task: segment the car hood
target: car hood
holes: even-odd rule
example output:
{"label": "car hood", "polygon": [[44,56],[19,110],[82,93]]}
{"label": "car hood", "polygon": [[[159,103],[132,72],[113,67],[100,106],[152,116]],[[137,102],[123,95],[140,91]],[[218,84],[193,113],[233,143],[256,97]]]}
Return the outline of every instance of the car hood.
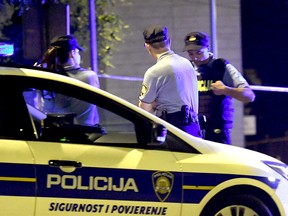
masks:
{"label": "car hood", "polygon": [[261,161],[266,160],[283,163],[277,159],[268,155],[241,147],[232,145],[223,144],[205,140],[195,140],[193,136],[192,140],[190,137],[190,140],[194,143],[188,142],[192,144],[190,145],[196,146],[199,151],[204,154],[216,154],[221,156],[222,155],[229,155],[229,157],[234,158],[239,158],[244,160],[251,159]]}

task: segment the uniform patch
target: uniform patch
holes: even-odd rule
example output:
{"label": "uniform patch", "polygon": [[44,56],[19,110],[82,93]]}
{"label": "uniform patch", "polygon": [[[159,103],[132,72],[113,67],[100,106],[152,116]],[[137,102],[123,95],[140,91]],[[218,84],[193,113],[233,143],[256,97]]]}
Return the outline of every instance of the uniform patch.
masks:
{"label": "uniform patch", "polygon": [[143,82],[141,92],[141,96],[145,95],[149,89],[147,85],[148,84],[144,84]]}
{"label": "uniform patch", "polygon": [[154,190],[158,198],[161,202],[164,202],[169,196],[172,190],[174,181],[174,175],[171,173],[169,172],[159,171],[152,174],[152,179]]}
{"label": "uniform patch", "polygon": [[189,39],[190,42],[192,42],[196,40],[196,37],[194,36],[190,36]]}

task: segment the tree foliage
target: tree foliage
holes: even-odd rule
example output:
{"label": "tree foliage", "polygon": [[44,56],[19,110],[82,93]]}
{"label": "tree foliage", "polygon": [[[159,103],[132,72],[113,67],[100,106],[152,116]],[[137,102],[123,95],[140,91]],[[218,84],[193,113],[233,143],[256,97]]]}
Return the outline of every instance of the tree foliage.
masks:
{"label": "tree foliage", "polygon": [[[129,28],[117,14],[113,11],[113,7],[117,1],[114,0],[96,0],[95,8],[96,14],[97,41],[98,54],[99,72],[103,73],[106,67],[114,67],[110,60],[112,56],[117,50],[117,44],[123,42],[125,29]],[[75,35],[79,39],[80,43],[89,40],[89,20],[88,1],[78,0],[61,0],[61,3],[70,4],[71,22],[71,33]],[[129,2],[126,0],[118,0],[117,3],[121,3],[124,4]]]}
{"label": "tree foliage", "polygon": [[[113,9],[116,3],[121,4],[126,4],[130,0],[96,0],[95,6],[96,16],[97,46],[98,56],[99,72],[104,73],[106,67],[113,67],[113,65],[110,61],[112,56],[117,50],[117,44],[123,42],[125,29],[129,28],[115,12]],[[86,44],[90,39],[89,9],[89,0],[45,0],[40,4],[68,4],[70,8],[70,17],[71,23],[70,30],[71,34],[75,35],[81,45]],[[15,35],[11,34],[12,26],[15,26],[15,17],[21,18],[22,11],[28,10],[36,1],[39,6],[39,0],[6,0],[6,3],[2,0],[2,5],[0,0],[0,12],[2,15],[4,10],[5,12],[6,19],[0,19],[0,39],[12,40]],[[10,13],[6,12],[10,10]],[[14,22],[12,19],[14,16]]]}

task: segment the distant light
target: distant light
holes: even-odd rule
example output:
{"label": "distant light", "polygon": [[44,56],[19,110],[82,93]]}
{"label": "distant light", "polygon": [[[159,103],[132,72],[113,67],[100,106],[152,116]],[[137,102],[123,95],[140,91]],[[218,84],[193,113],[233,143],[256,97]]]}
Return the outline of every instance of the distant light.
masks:
{"label": "distant light", "polygon": [[14,48],[13,44],[0,43],[0,56],[10,56],[14,54]]}

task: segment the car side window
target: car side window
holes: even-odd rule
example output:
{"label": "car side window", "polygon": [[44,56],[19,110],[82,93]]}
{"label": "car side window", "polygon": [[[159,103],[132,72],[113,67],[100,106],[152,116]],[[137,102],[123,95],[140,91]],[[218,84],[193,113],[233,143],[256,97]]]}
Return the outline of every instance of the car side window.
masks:
{"label": "car side window", "polygon": [[53,92],[47,90],[30,88],[25,90],[23,93],[27,107],[35,125],[39,140],[53,142],[73,143],[94,144],[99,144],[103,143],[108,144],[134,144],[138,143],[134,123],[118,114],[107,109],[90,102],[64,94]]}
{"label": "car side window", "polygon": [[27,109],[26,111],[25,103],[21,95],[17,90],[17,87],[13,87],[13,89],[9,89],[9,92],[7,92],[7,86],[1,82],[0,87],[0,98],[1,102],[0,111],[1,115],[0,116],[0,138],[9,139],[19,139],[23,140],[30,139],[34,139],[35,137],[34,130],[31,124],[31,120],[27,114]]}

